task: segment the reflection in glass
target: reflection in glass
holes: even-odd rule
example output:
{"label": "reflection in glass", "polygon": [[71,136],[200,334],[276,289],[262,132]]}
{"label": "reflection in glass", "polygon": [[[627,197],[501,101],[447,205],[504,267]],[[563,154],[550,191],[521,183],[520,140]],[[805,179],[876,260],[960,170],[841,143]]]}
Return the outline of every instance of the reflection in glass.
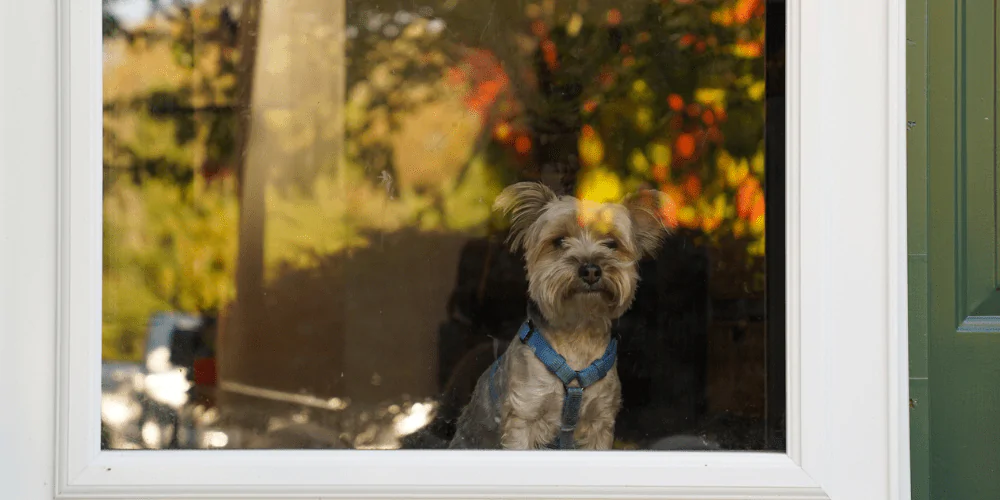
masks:
{"label": "reflection in glass", "polygon": [[540,1],[104,0],[104,249],[102,446],[110,448],[437,448],[445,445],[478,377],[506,347],[526,315],[523,258],[503,246],[508,224],[490,209],[499,190],[518,180],[537,180],[566,195],[611,202],[642,187],[660,189],[670,201],[661,214],[674,231],[658,257],[641,263],[642,282],[632,309],[614,325],[622,340],[618,368],[623,387],[623,408],[616,423],[616,449],[784,449],[784,372],[782,246],[783,112],[783,3],[758,0]]}

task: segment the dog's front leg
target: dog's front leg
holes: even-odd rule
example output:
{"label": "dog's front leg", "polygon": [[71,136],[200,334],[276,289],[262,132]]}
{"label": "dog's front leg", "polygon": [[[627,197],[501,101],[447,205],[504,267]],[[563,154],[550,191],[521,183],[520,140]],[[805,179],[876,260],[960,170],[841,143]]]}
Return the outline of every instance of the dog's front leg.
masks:
{"label": "dog's front leg", "polygon": [[530,388],[523,387],[519,390],[511,390],[504,403],[501,421],[501,445],[502,449],[523,450],[530,450],[544,448],[554,439],[559,427],[559,411],[557,399],[539,392],[537,388]]}
{"label": "dog's front leg", "polygon": [[531,450],[544,448],[553,440],[558,430],[559,423],[558,414],[550,409],[552,405],[540,401],[536,408],[512,405],[508,405],[509,410],[504,412],[501,422],[501,445],[502,449],[521,450]]}
{"label": "dog's front leg", "polygon": [[501,446],[503,449],[516,450],[523,450],[532,449],[529,428],[529,422],[525,419],[513,414],[509,414],[502,419],[501,438]]}
{"label": "dog's front leg", "polygon": [[620,384],[617,373],[613,371],[604,379],[592,386],[586,396],[574,437],[579,449],[600,450],[608,450],[613,447],[615,419],[620,408]]}
{"label": "dog's front leg", "polygon": [[602,418],[597,419],[579,423],[575,433],[574,438],[579,449],[588,450],[611,450],[614,440],[614,419]]}
{"label": "dog's front leg", "polygon": [[535,356],[533,352],[521,343],[512,343],[507,359],[506,372],[506,390],[502,397],[500,429],[500,445],[502,449],[521,450],[531,450],[546,447],[554,438],[559,428],[562,396],[562,385]]}

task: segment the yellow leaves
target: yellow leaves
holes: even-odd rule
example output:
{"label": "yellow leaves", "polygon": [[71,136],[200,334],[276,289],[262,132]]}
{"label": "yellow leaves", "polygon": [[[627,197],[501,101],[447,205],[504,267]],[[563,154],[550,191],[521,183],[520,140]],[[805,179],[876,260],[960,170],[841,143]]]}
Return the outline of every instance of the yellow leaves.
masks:
{"label": "yellow leaves", "polygon": [[693,207],[688,205],[680,208],[677,212],[678,223],[682,226],[689,228],[694,228],[698,226],[698,218],[696,209]]}
{"label": "yellow leaves", "polygon": [[616,174],[605,169],[597,167],[585,170],[581,174],[577,190],[577,199],[601,203],[619,201],[623,196],[622,181]]}
{"label": "yellow leaves", "polygon": [[694,97],[695,101],[707,106],[724,106],[726,102],[727,93],[725,89],[715,88],[701,88],[695,90]]}
{"label": "yellow leaves", "polygon": [[512,129],[510,125],[506,122],[499,122],[494,128],[494,138],[498,141],[502,143],[507,143],[511,139]]}
{"label": "yellow leaves", "polygon": [[702,220],[702,230],[706,233],[711,233],[715,231],[722,223],[722,219],[718,217],[704,217]]}
{"label": "yellow leaves", "polygon": [[477,156],[470,164],[460,183],[456,185],[444,199],[445,207],[445,224],[448,229],[462,231],[473,231],[490,218],[492,211],[491,201],[498,195],[504,186],[494,170],[482,158]]}
{"label": "yellow leaves", "polygon": [[722,26],[727,27],[735,25],[741,25],[746,23],[755,16],[760,15],[760,0],[736,0],[735,4],[731,7],[724,7],[711,13],[711,18],[712,23]]}
{"label": "yellow leaves", "polygon": [[640,103],[647,103],[655,99],[655,95],[648,85],[645,80],[637,79],[633,83],[629,91],[629,97],[633,102]]}
{"label": "yellow leaves", "polygon": [[633,82],[629,89],[628,94],[629,100],[638,105],[635,110],[632,116],[632,120],[636,128],[639,132],[646,133],[652,130],[654,124],[653,111],[647,104],[651,102],[656,98],[656,94],[649,87],[645,80],[640,79]]}
{"label": "yellow leaves", "polygon": [[725,8],[712,12],[710,18],[713,23],[718,25],[725,26],[731,26],[734,22],[734,17],[732,9],[726,8]]}
{"label": "yellow leaves", "polygon": [[753,173],[761,177],[764,173],[765,167],[765,160],[764,153],[763,149],[759,149],[752,158],[750,163]]}
{"label": "yellow leaves", "polygon": [[414,40],[423,37],[426,31],[426,21],[423,19],[419,19],[406,27],[403,31],[403,38]]}
{"label": "yellow leaves", "polygon": [[720,193],[715,196],[711,205],[708,210],[708,214],[709,216],[721,219],[727,217],[729,210],[729,206],[727,203],[727,199],[725,195]]}
{"label": "yellow leaves", "polygon": [[647,106],[641,106],[636,111],[634,117],[634,123],[637,130],[642,133],[647,133],[652,129],[654,122],[652,109]]}
{"label": "yellow leaves", "polygon": [[583,19],[580,14],[575,12],[570,18],[567,24],[566,29],[567,34],[571,37],[576,37],[579,33],[582,27],[583,23]]}
{"label": "yellow leaves", "polygon": [[716,156],[716,165],[718,170],[723,173],[727,175],[730,170],[735,167],[736,163],[735,159],[725,150],[721,150]]}
{"label": "yellow leaves", "polygon": [[[148,179],[140,186],[124,183],[115,185],[105,195],[105,214],[112,214],[127,205],[131,207],[129,217],[105,217],[106,234],[105,282],[121,288],[112,291],[124,298],[105,304],[105,318],[115,325],[112,329],[130,329],[144,323],[149,315],[159,310],[172,309],[191,311],[218,309],[234,296],[233,270],[235,265],[237,208],[234,186],[216,183],[208,185],[198,178],[190,186],[181,186],[158,179]],[[137,215],[142,227],[133,232],[131,218]],[[131,304],[131,300],[141,300],[141,304]]]}
{"label": "yellow leaves", "polygon": [[730,160],[724,170],[720,161],[719,167],[724,173],[727,185],[731,188],[735,188],[742,184],[749,174],[750,170],[749,162],[745,158],[737,162],[730,158]]}
{"label": "yellow leaves", "polygon": [[633,149],[633,150],[629,157],[628,163],[632,171],[639,174],[646,174],[649,170],[649,162],[640,149]]}
{"label": "yellow leaves", "polygon": [[733,45],[731,49],[732,54],[737,57],[749,59],[759,58],[763,53],[763,43],[760,41],[741,41]]}
{"label": "yellow leaves", "polygon": [[385,92],[395,87],[399,83],[399,79],[387,64],[380,64],[373,68],[368,77],[368,79],[376,90]]}
{"label": "yellow leaves", "polygon": [[765,227],[765,202],[764,197],[761,193],[756,199],[751,209],[749,221],[750,229],[751,233],[757,236],[763,235]]}
{"label": "yellow leaves", "polygon": [[170,267],[161,267],[159,270],[157,279],[158,291],[161,296],[168,297],[175,295],[175,290],[177,278],[177,274],[174,268]]}
{"label": "yellow leaves", "polygon": [[762,100],[765,94],[765,82],[762,80],[754,82],[747,90],[748,96],[752,101],[758,102]]}
{"label": "yellow leaves", "polygon": [[348,102],[356,105],[360,107],[364,107],[368,106],[374,97],[374,93],[368,82],[360,82],[352,87],[349,95]]}
{"label": "yellow leaves", "polygon": [[700,216],[700,229],[707,234],[711,234],[720,229],[730,212],[730,208],[727,203],[725,194],[719,193],[709,202],[703,199],[699,200],[697,206],[697,210]]}
{"label": "yellow leaves", "polygon": [[582,132],[578,144],[578,150],[581,161],[586,166],[594,166],[598,165],[603,161],[605,152],[603,143],[600,137],[590,125],[583,125]]}
{"label": "yellow leaves", "polygon": [[647,153],[650,161],[655,165],[669,166],[672,160],[671,147],[664,142],[655,141],[650,143],[647,147]]}
{"label": "yellow leaves", "polygon": [[734,237],[739,239],[745,236],[747,232],[747,226],[746,221],[739,219],[733,222],[732,231]]}
{"label": "yellow leaves", "polygon": [[674,225],[700,233],[710,238],[729,236],[744,240],[762,253],[766,219],[765,200],[760,178],[764,173],[764,154],[762,148],[750,157],[735,157],[723,148],[714,153],[714,167],[679,165],[674,171],[668,166],[672,155],[678,149],[669,147],[660,139],[649,142],[644,151],[633,149],[628,156],[628,165],[632,171],[645,178],[646,182],[655,181],[672,202],[668,214]]}
{"label": "yellow leaves", "polygon": [[703,204],[702,209],[702,230],[707,234],[711,234],[719,228],[724,220],[726,215],[726,206],[725,199],[721,194],[715,198],[712,204]]}

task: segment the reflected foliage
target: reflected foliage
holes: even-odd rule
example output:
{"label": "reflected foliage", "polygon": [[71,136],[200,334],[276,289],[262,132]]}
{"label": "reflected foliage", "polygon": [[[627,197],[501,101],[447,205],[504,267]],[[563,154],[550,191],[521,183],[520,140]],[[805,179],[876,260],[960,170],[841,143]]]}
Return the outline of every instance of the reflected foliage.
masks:
{"label": "reflected foliage", "polygon": [[[702,242],[729,241],[754,258],[764,251],[763,144],[763,2],[759,0],[672,0],[628,3],[593,2],[585,9],[540,2],[481,3],[448,1],[385,5],[375,1],[349,1],[342,31],[319,19],[301,19],[299,32],[282,49],[316,68],[343,60],[343,92],[321,89],[302,106],[267,111],[260,123],[292,160],[281,167],[297,175],[274,175],[267,196],[268,216],[284,221],[265,235],[267,275],[271,281],[293,270],[317,266],[327,256],[352,248],[380,244],[378,234],[412,226],[422,231],[458,231],[481,235],[497,230],[488,207],[500,187],[516,179],[556,179],[568,192],[584,198],[611,200],[639,187],[656,187],[671,196],[663,216],[673,225]],[[114,0],[106,0],[103,20],[105,39],[105,235],[104,356],[108,359],[137,359],[148,319],[155,310],[218,311],[233,299],[238,213],[239,132],[238,74],[240,1],[152,1],[152,17],[137,26],[125,26],[115,14]],[[317,149],[316,144],[343,137],[338,150]]]}
{"label": "reflected foliage", "polygon": [[139,25],[127,27],[114,14],[122,2],[104,0],[105,67],[104,76],[104,282],[104,355],[106,359],[138,359],[149,317],[158,310],[212,311],[233,297],[233,274],[237,215],[236,184],[232,176],[235,160],[236,108],[235,104],[236,28],[230,6],[217,2],[150,2],[151,17]]}

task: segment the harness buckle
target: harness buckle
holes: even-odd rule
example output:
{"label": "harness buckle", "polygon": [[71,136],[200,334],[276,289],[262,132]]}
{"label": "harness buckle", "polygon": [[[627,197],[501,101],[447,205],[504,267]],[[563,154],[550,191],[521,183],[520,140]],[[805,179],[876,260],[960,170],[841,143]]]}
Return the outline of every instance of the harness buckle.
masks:
{"label": "harness buckle", "polygon": [[527,322],[528,326],[528,330],[526,334],[523,338],[519,338],[522,344],[526,344],[530,338],[531,339],[535,332],[535,328],[532,322],[530,320]]}

